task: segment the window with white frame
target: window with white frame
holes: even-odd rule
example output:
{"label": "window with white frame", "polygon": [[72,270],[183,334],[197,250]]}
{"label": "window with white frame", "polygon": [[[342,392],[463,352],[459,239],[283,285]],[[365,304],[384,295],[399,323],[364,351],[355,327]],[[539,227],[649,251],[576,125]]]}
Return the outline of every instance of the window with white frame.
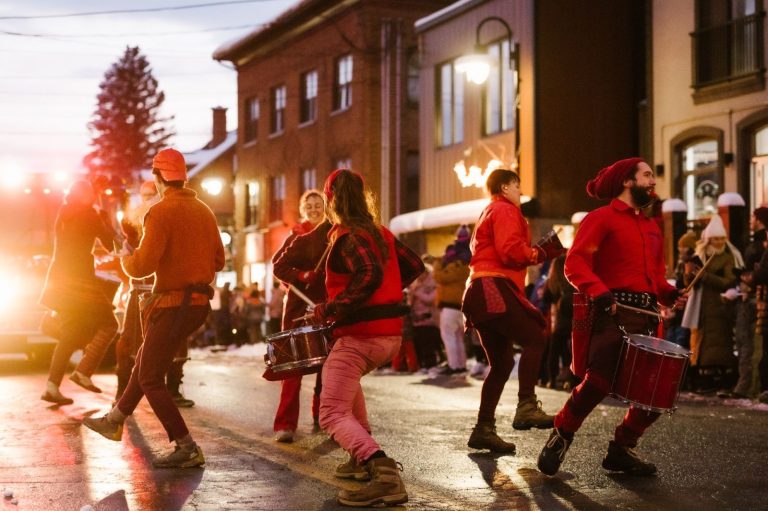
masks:
{"label": "window with white frame", "polygon": [[463,141],[463,134],[464,110],[463,106],[464,98],[464,83],[462,75],[456,71],[452,61],[438,66],[436,80],[437,115],[438,119],[437,125],[438,133],[437,139],[439,147],[444,147]]}
{"label": "window with white frame", "polygon": [[313,168],[309,168],[307,169],[303,169],[302,172],[301,192],[303,193],[307,190],[312,189],[317,187],[316,170]]}
{"label": "window with white frame", "polygon": [[286,179],[284,174],[270,177],[270,188],[272,199],[270,205],[270,222],[282,221],[283,217],[283,209],[286,193]]}
{"label": "window with white frame", "polygon": [[351,53],[336,59],[334,70],[334,84],[333,111],[348,109],[352,103],[352,89],[353,61]]}
{"label": "window with white frame", "polygon": [[260,116],[260,107],[259,100],[255,97],[251,97],[246,100],[245,105],[244,142],[248,143],[257,140],[258,136],[258,124]]}
{"label": "window with white frame", "polygon": [[352,163],[351,158],[341,158],[336,161],[336,164],[335,169],[347,169],[351,170],[352,168]]}
{"label": "window with white frame", "polygon": [[488,46],[488,52],[494,60],[495,64],[491,66],[485,90],[484,111],[484,127],[483,134],[488,135],[515,129],[515,116],[517,97],[514,63],[511,59],[509,39],[506,39]]}
{"label": "window with white frame", "polygon": [[271,89],[271,133],[275,134],[283,132],[285,128],[285,117],[286,95],[287,94],[285,84]]}
{"label": "window with white frame", "polygon": [[301,92],[300,115],[300,123],[306,123],[316,120],[317,116],[318,77],[318,73],[315,69],[301,75]]}

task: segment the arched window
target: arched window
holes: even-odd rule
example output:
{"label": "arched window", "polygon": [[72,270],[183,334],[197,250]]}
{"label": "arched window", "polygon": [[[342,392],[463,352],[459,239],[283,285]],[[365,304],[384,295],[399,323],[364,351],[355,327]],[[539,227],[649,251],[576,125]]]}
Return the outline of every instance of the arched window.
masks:
{"label": "arched window", "polygon": [[719,129],[707,127],[698,127],[687,130],[675,137],[671,142],[674,174],[674,194],[686,203],[689,219],[695,219],[704,216],[708,216],[717,211],[717,196],[723,192],[723,158],[722,154],[723,138],[723,132]]}
{"label": "arched window", "polygon": [[717,196],[722,192],[718,164],[718,145],[716,140],[704,140],[694,142],[682,148],[681,152],[682,160],[682,194],[688,208],[689,218],[696,218],[709,215],[717,211]]}

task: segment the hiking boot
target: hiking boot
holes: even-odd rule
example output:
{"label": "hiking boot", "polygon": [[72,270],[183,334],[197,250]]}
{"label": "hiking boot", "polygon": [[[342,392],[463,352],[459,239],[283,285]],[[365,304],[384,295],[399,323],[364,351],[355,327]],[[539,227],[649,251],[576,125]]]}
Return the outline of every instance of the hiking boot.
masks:
{"label": "hiking boot", "polygon": [[59,405],[66,405],[73,404],[73,399],[67,397],[62,394],[57,390],[55,393],[50,390],[48,390],[41,395],[41,399],[45,401],[53,403]]}
{"label": "hiking boot", "polygon": [[561,431],[554,427],[550,437],[539,455],[537,465],[539,470],[546,475],[552,476],[557,473],[564,459],[568,449],[573,439],[573,433],[569,434]]}
{"label": "hiking boot", "polygon": [[186,446],[182,447],[177,445],[172,453],[155,458],[152,463],[155,468],[191,468],[203,465],[206,462],[201,449],[196,443],[191,446]]}
{"label": "hiking boot", "polygon": [[192,408],[196,403],[192,400],[187,398],[181,394],[177,394],[172,396],[175,403],[177,407],[182,408]]}
{"label": "hiking boot", "polygon": [[90,377],[83,374],[75,370],[69,377],[70,380],[79,386],[88,390],[95,393],[102,393],[102,390],[98,387],[94,385]]}
{"label": "hiking boot", "polygon": [[280,430],[275,433],[274,440],[281,443],[292,443],[294,439],[294,430]]}
{"label": "hiking boot", "polygon": [[359,481],[366,481],[370,480],[370,475],[365,467],[357,463],[354,457],[350,454],[348,461],[337,466],[334,474],[336,478],[349,479],[353,479]]}
{"label": "hiking boot", "polygon": [[83,424],[90,429],[100,434],[106,438],[115,441],[120,441],[122,436],[123,428],[123,424],[114,422],[109,420],[106,415],[98,418],[88,417],[83,418]]}
{"label": "hiking boot", "polygon": [[510,442],[505,441],[498,436],[496,432],[495,421],[478,421],[472,432],[468,441],[468,447],[475,449],[487,449],[494,453],[515,454],[516,450],[515,444]]}
{"label": "hiking boot", "polygon": [[372,459],[366,464],[366,468],[372,480],[365,486],[358,490],[341,490],[338,494],[337,498],[340,504],[347,506],[358,506],[362,507],[383,504],[387,505],[404,503],[408,501],[405,486],[399,474],[403,467],[393,459],[386,457]]}
{"label": "hiking boot", "polygon": [[546,414],[542,409],[542,404],[534,395],[519,402],[517,406],[516,413],[513,422],[513,428],[517,430],[528,430],[532,428],[545,429],[553,428],[554,424],[554,416]]}
{"label": "hiking boot", "polygon": [[607,454],[602,463],[603,468],[607,470],[621,472],[632,475],[643,476],[654,475],[657,471],[656,465],[644,461],[638,457],[633,448],[620,445],[613,441],[610,441]]}

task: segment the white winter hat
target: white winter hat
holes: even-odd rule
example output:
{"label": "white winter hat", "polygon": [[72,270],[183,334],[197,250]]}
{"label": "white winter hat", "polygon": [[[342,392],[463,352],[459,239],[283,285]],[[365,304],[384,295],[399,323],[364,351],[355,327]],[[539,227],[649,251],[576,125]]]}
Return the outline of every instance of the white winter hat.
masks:
{"label": "white winter hat", "polygon": [[707,226],[702,233],[702,240],[708,240],[715,237],[727,237],[727,233],[724,226],[723,222],[721,218],[718,214],[714,214],[711,218]]}

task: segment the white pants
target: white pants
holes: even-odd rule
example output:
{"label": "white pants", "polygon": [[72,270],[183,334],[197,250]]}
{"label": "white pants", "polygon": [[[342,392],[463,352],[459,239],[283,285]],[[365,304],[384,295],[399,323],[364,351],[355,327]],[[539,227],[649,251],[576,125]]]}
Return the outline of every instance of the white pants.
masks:
{"label": "white pants", "polygon": [[463,313],[459,310],[445,307],[440,309],[440,329],[441,335],[445,348],[448,365],[451,369],[466,369],[467,358],[464,343],[464,320]]}

